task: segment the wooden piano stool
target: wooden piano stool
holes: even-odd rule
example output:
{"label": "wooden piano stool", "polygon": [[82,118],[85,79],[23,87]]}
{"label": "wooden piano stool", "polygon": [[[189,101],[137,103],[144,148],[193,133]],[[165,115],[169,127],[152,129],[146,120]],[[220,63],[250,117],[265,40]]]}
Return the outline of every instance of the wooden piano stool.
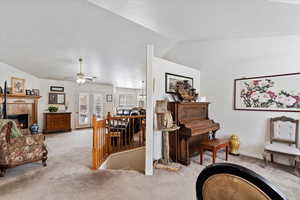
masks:
{"label": "wooden piano stool", "polygon": [[200,143],[200,149],[199,147],[200,157],[200,163],[202,166],[203,162],[203,154],[205,150],[213,151],[212,152],[213,164],[214,164],[216,159],[216,155],[218,151],[225,148],[226,154],[226,161],[228,160],[229,144],[229,140],[221,139],[213,139],[211,140],[205,140]]}

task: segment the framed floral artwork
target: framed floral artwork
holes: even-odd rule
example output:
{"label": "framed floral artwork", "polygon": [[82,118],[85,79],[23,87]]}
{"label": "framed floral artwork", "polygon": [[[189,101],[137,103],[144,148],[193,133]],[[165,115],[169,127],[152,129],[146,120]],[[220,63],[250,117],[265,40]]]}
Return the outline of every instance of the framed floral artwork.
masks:
{"label": "framed floral artwork", "polygon": [[234,84],[234,109],[237,110],[264,111],[296,112],[300,112],[300,73],[291,73],[289,74],[284,74],[267,76],[255,77],[247,78],[235,79]]}

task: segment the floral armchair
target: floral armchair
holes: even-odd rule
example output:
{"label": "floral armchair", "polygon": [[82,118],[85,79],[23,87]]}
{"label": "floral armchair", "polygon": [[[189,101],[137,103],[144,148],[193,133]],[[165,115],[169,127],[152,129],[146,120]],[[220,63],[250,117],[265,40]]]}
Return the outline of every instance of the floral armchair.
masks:
{"label": "floral armchair", "polygon": [[45,138],[42,134],[30,135],[24,135],[16,137],[15,138],[11,137],[11,130],[14,122],[8,122],[0,131],[0,177],[3,177],[5,175],[6,169],[10,168],[27,163],[36,162],[41,160],[44,167],[46,166],[47,155],[48,153],[46,146],[44,142]]}

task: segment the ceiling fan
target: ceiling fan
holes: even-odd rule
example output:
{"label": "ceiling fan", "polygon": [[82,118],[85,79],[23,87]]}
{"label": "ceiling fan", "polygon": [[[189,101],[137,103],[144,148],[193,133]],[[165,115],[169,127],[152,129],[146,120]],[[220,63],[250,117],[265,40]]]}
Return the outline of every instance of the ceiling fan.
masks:
{"label": "ceiling fan", "polygon": [[96,77],[86,75],[88,74],[83,73],[83,69],[82,65],[83,59],[81,58],[79,58],[80,70],[80,72],[76,74],[76,82],[81,85],[82,84],[86,83],[87,82],[95,82],[96,78]]}

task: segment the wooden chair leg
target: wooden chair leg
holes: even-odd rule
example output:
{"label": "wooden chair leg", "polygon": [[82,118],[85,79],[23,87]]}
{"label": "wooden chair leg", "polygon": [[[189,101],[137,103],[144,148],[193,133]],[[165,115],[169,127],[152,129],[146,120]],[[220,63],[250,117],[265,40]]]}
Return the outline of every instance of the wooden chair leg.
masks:
{"label": "wooden chair leg", "polygon": [[299,158],[295,158],[295,163],[296,163],[294,171],[294,173],[296,176],[300,176],[300,171],[299,173],[300,167],[300,159]]}
{"label": "wooden chair leg", "polygon": [[211,152],[213,153],[212,157],[213,155],[213,164],[215,164],[216,156],[216,150],[215,149]]}
{"label": "wooden chair leg", "polygon": [[6,172],[6,169],[5,168],[1,168],[0,171],[0,177],[4,177]]}
{"label": "wooden chair leg", "polygon": [[200,148],[200,165],[203,165],[203,150],[204,149]]}
{"label": "wooden chair leg", "polygon": [[43,148],[44,151],[42,159],[42,164],[45,168],[47,165],[47,161],[48,157],[47,157],[48,155],[48,151],[44,145]]}
{"label": "wooden chair leg", "polygon": [[44,168],[45,167],[47,166],[47,161],[46,160],[42,160],[42,164]]}
{"label": "wooden chair leg", "polygon": [[271,163],[275,162],[274,161],[274,156],[272,152],[271,154]]}
{"label": "wooden chair leg", "polygon": [[267,160],[268,153],[266,152],[263,153],[264,165],[265,163],[264,167],[266,167],[268,164],[268,158]]}
{"label": "wooden chair leg", "polygon": [[227,144],[226,149],[226,161],[228,161],[228,156],[229,150],[229,146]]}

